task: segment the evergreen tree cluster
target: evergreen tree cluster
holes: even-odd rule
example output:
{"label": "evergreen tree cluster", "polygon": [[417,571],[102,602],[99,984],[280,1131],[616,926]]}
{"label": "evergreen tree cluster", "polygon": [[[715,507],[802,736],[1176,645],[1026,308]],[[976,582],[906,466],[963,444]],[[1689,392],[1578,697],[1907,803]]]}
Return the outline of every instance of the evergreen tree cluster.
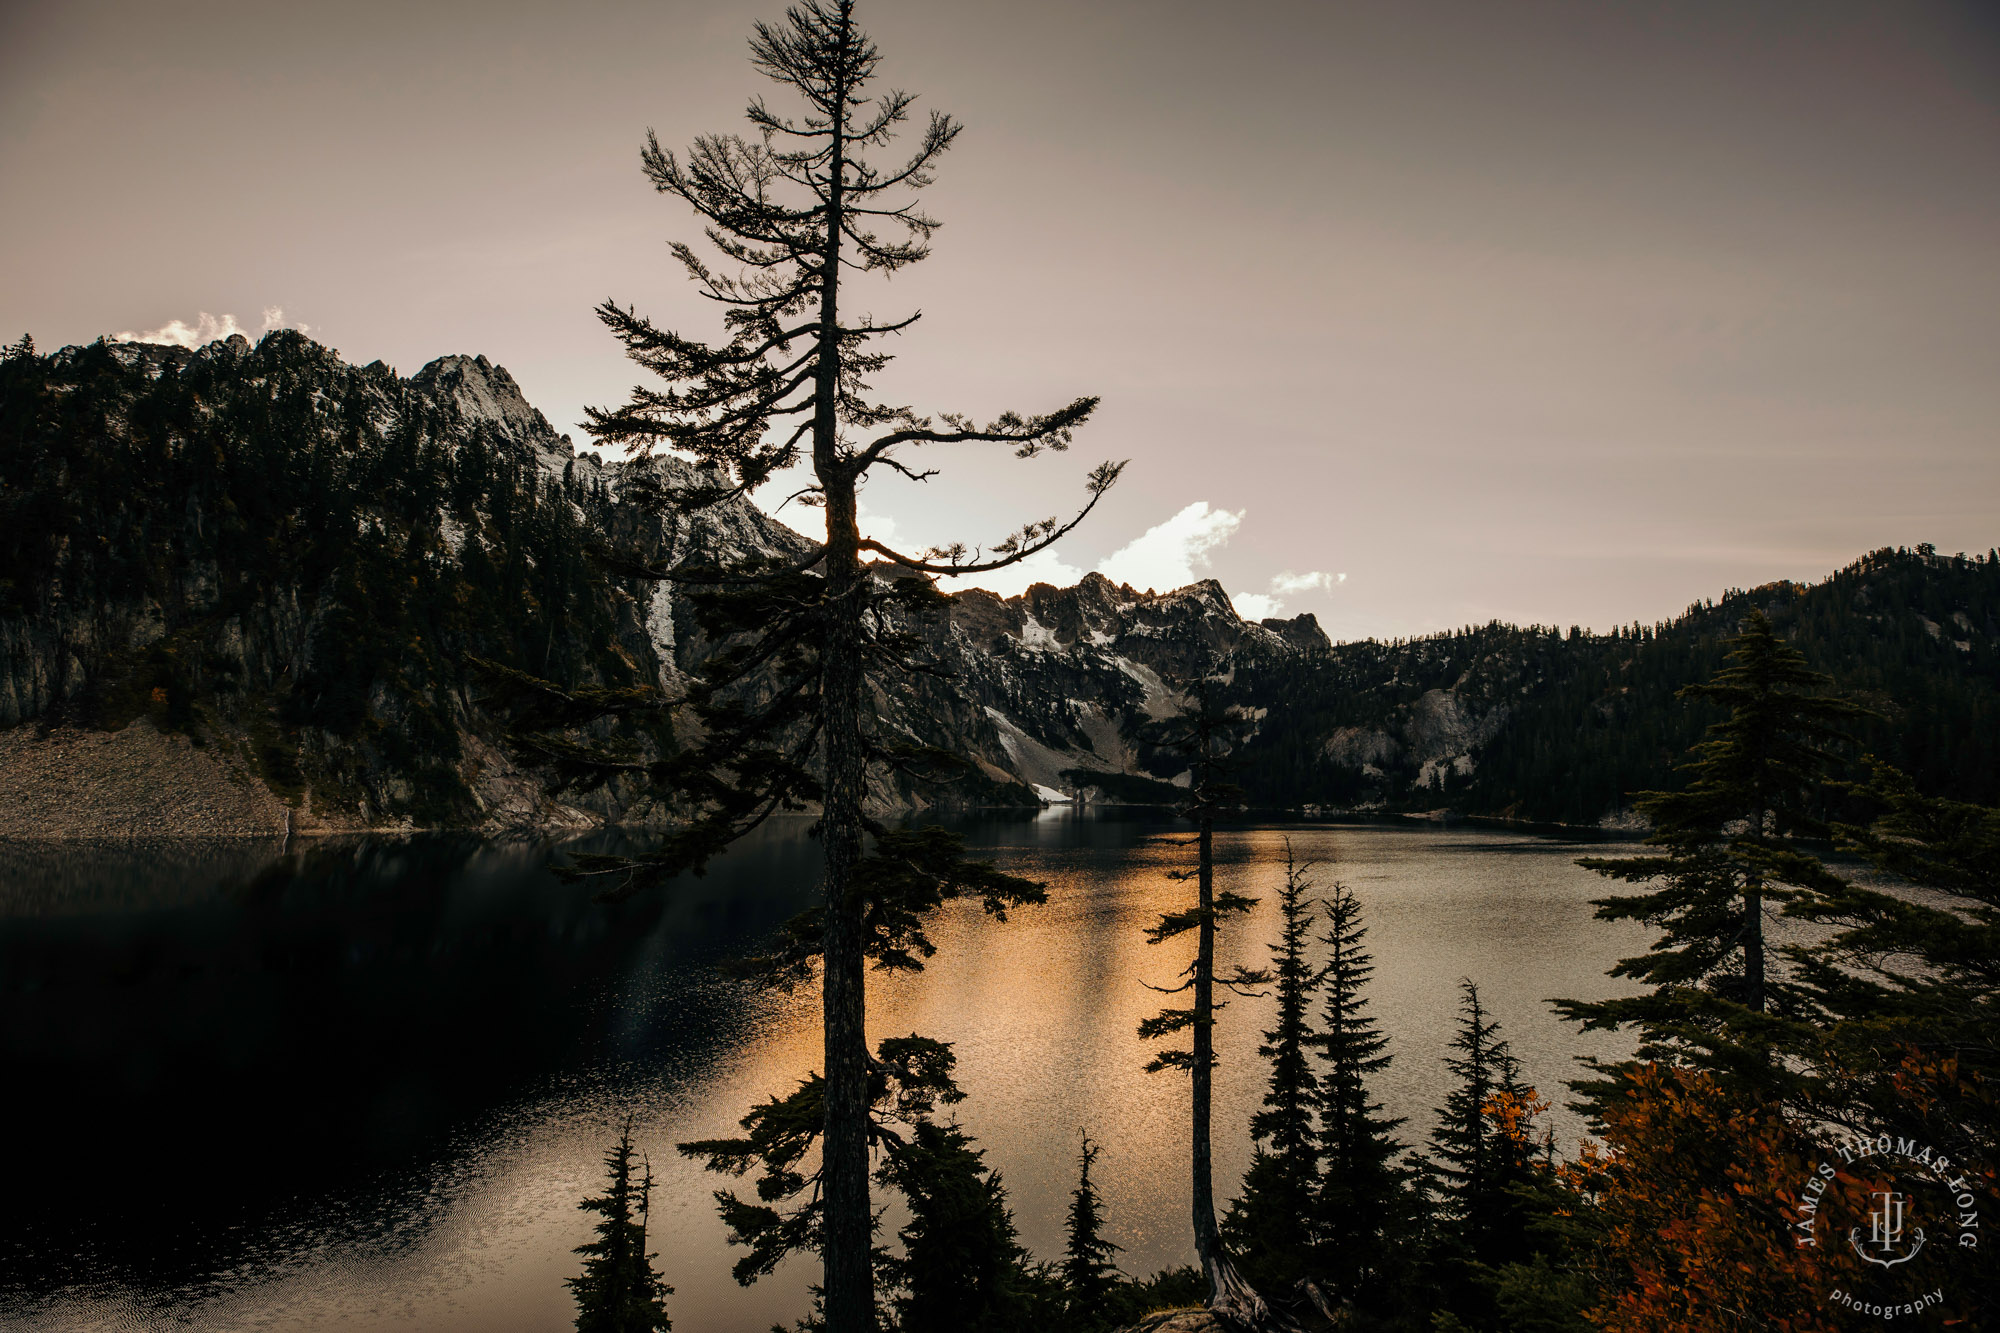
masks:
{"label": "evergreen tree cluster", "polygon": [[1546,1196],[1552,1166],[1534,1120],[1547,1106],[1521,1079],[1519,1065],[1470,979],[1460,982],[1460,1024],[1445,1062],[1453,1080],[1425,1153],[1406,1150],[1370,1086],[1390,1065],[1389,1040],[1368,1012],[1365,988],[1373,970],[1360,901],[1347,886],[1335,881],[1324,899],[1309,899],[1311,867],[1289,859],[1279,902],[1281,928],[1270,966],[1277,1020],[1258,1049],[1271,1068],[1262,1110],[1252,1117],[1253,1161],[1222,1225],[1228,1247],[1283,1321],[1375,1329],[1431,1328],[1433,1319],[1468,1321],[1472,1327],[1494,1326],[1502,1281],[1517,1281],[1524,1265],[1547,1262],[1553,1247],[1535,1234],[1559,1206]]}

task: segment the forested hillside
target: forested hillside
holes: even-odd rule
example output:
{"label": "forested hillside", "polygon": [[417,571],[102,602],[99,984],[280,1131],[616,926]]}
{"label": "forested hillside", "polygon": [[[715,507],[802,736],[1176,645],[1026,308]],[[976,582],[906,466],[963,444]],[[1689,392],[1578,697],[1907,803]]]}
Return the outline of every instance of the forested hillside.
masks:
{"label": "forested hillside", "polygon": [[1713,706],[1674,697],[1680,686],[1709,678],[1721,664],[1724,642],[1751,608],[1760,608],[1843,693],[1880,714],[1854,727],[1859,746],[1911,772],[1928,789],[1986,803],[2000,799],[2000,557],[1944,556],[1922,549],[1876,551],[1816,585],[1773,584],[1695,605],[1669,624],[1624,627],[1608,635],[1497,624],[1393,643],[1342,643],[1323,658],[1256,663],[1239,680],[1240,697],[1287,719],[1284,727],[1265,727],[1249,745],[1244,781],[1256,800],[1287,805],[1304,801],[1340,806],[1380,802],[1403,809],[1441,807],[1534,820],[1591,823],[1624,806],[1632,791],[1673,784],[1670,768],[1720,715]]}

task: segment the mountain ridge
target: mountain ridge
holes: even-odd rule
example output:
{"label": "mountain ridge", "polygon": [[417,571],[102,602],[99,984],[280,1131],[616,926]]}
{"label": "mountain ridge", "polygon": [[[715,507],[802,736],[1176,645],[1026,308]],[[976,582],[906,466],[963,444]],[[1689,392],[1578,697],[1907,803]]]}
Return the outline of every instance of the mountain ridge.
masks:
{"label": "mountain ridge", "polygon": [[[232,758],[237,778],[269,790],[288,827],[581,827],[598,821],[661,822],[673,814],[629,778],[594,787],[513,749],[466,661],[479,657],[574,685],[652,686],[672,695],[712,650],[673,585],[607,577],[586,551],[611,543],[662,561],[802,554],[811,543],[739,496],[691,519],[643,500],[696,479],[684,459],[608,463],[575,449],[486,357],[443,356],[404,379],[380,362],[358,368],[293,331],[195,349],[101,342],[41,356],[20,349],[0,369],[0,727],[118,732],[134,724]],[[1230,697],[1256,721],[1241,753],[1250,800],[1279,808],[1438,809],[1584,824],[1618,818],[1632,791],[1661,784],[1705,720],[1671,691],[1712,671],[1731,623],[1753,604],[1768,608],[1820,666],[1883,704],[1918,743],[1871,741],[1926,782],[1990,800],[2000,716],[2000,559],[1878,551],[1817,585],[1777,584],[1696,605],[1676,621],[1600,635],[1493,624],[1409,639],[1331,643],[1312,615],[1245,622],[1215,579],[1154,594],[1091,573],[1069,588],[1037,583],[1015,598],[967,588],[937,620],[915,627],[951,679],[916,678],[879,689],[875,717],[885,733],[962,755],[971,776],[940,796],[882,777],[870,797],[879,814],[958,806],[1170,798],[1179,769],[1145,744],[1145,725],[1174,707],[1173,680],[1228,660]],[[665,723],[626,738],[643,759],[678,744]],[[73,824],[114,827],[79,796]],[[0,765],[32,764],[32,747],[12,743]]]}

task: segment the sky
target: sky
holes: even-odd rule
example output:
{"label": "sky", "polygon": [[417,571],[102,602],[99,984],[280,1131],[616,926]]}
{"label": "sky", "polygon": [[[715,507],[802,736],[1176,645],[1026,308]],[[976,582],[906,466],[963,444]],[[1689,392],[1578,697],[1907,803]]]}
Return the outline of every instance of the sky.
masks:
{"label": "sky", "polygon": [[[944,223],[931,259],[860,295],[881,319],[924,311],[879,383],[888,399],[983,417],[1101,395],[1104,405],[1070,452],[1026,460],[976,445],[931,451],[929,483],[883,478],[863,498],[873,534],[908,545],[987,541],[1073,505],[1097,460],[1132,460],[1088,524],[1031,567],[980,580],[1004,593],[1097,570],[1144,588],[1217,577],[1249,616],[1311,612],[1336,639],[1408,635],[1492,620],[1595,627],[1660,620],[1726,588],[1820,577],[1883,544],[1981,552],[2000,543],[2000,19],[1992,5],[1749,0],[1714,3],[1077,4],[862,0],[859,14],[884,51],[882,79],[966,124],[925,203]],[[43,349],[117,333],[188,337],[299,326],[358,364],[382,358],[407,374],[441,354],[487,354],[579,445],[582,406],[619,403],[639,377],[591,312],[609,297],[695,336],[719,331],[665,249],[699,229],[637,169],[648,127],[669,147],[745,127],[743,105],[769,87],[745,60],[751,24],[782,9],[760,3],[115,3],[0,1],[0,340],[30,332]]]}

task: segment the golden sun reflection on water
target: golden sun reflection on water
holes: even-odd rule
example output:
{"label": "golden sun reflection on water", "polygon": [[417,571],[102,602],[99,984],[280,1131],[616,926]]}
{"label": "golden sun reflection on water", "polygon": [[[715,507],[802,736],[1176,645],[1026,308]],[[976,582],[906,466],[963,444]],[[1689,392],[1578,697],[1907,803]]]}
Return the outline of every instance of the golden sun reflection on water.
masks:
{"label": "golden sun reflection on water", "polygon": [[[594,1067],[465,1127],[443,1166],[380,1216],[342,1217],[317,1209],[265,1246],[272,1262],[162,1294],[73,1288],[7,1322],[34,1329],[522,1330],[566,1328],[574,1313],[565,1285],[591,1223],[576,1201],[600,1187],[600,1154],[626,1112],[658,1178],[650,1241],[675,1292],[668,1306],[689,1333],[757,1333],[803,1314],[813,1266],[796,1260],[748,1289],[737,1286],[711,1191],[732,1183],[675,1154],[676,1142],[731,1134],[740,1115],[820,1066],[817,992],[761,998],[743,1013],[687,1000],[699,981],[668,945],[713,928],[694,908],[669,916],[628,973],[612,978],[618,1023],[688,1024],[675,1051],[651,1065]],[[973,903],[948,908],[930,926],[939,951],[922,974],[870,974],[870,1037],[919,1033],[953,1043],[966,1100],[953,1110],[1004,1177],[1023,1242],[1040,1257],[1058,1256],[1080,1129],[1105,1146],[1095,1172],[1124,1270],[1137,1276],[1189,1261],[1186,1076],[1148,1073],[1136,1024],[1168,1001],[1143,984],[1173,985],[1193,946],[1185,939],[1148,946],[1144,928],[1194,893],[1164,873],[1185,858],[1171,825],[1055,813],[1033,822],[980,826],[970,844],[1010,870],[1046,881],[1049,901],[995,924]],[[1642,927],[1593,921],[1591,904],[1605,882],[1573,865],[1576,855],[1605,850],[1511,834],[1432,827],[1299,826],[1218,832],[1219,885],[1260,899],[1254,912],[1229,923],[1218,952],[1221,966],[1263,966],[1276,931],[1286,840],[1325,884],[1338,875],[1362,898],[1377,970],[1368,995],[1395,1062],[1373,1085],[1407,1142],[1419,1143],[1447,1086],[1442,1060],[1455,1025],[1458,978],[1473,977],[1535,1085],[1560,1106],[1575,1054],[1620,1055],[1616,1035],[1581,1036],[1552,1017],[1546,999],[1614,994],[1604,968],[1648,943]],[[1265,1070],[1255,1051],[1271,1000],[1235,999],[1219,1018],[1215,1106],[1215,1191],[1226,1202],[1250,1159],[1246,1126],[1263,1093]],[[788,885],[810,861],[801,826],[773,836],[778,850],[745,854],[739,874]],[[1569,1149],[1580,1126],[1559,1110],[1553,1120]],[[738,1026],[700,1033],[720,1013]]]}
{"label": "golden sun reflection on water", "polygon": [[[1049,901],[995,924],[969,903],[948,909],[931,927],[938,952],[921,974],[870,974],[870,1040],[915,1032],[953,1042],[967,1099],[953,1110],[1004,1176],[1023,1241],[1040,1257],[1058,1255],[1081,1129],[1105,1146],[1096,1172],[1124,1269],[1138,1275],[1188,1261],[1187,1079],[1173,1072],[1144,1073],[1151,1046],[1135,1037],[1138,1022],[1169,1001],[1141,984],[1173,985],[1193,946],[1187,939],[1149,946],[1143,933],[1161,912],[1186,904],[1194,889],[1164,874],[1187,857],[1166,826],[1152,826],[1119,845],[1067,845],[1057,839],[991,850],[1005,868],[1046,882]],[[1455,1024],[1458,977],[1472,976],[1543,1094],[1560,1104],[1574,1054],[1617,1055],[1623,1050],[1616,1035],[1580,1036],[1552,1019],[1545,998],[1612,994],[1605,966],[1646,944],[1642,931],[1592,920],[1589,902],[1603,882],[1572,864],[1580,848],[1508,834],[1348,826],[1227,830],[1218,833],[1218,885],[1259,898],[1257,910],[1228,924],[1218,949],[1219,967],[1263,966],[1278,927],[1273,893],[1282,881],[1286,838],[1323,885],[1339,876],[1362,897],[1377,967],[1369,998],[1396,1060],[1375,1086],[1390,1113],[1406,1117],[1405,1140],[1418,1143],[1446,1086],[1441,1061]],[[1226,1201],[1250,1161],[1247,1122],[1263,1095],[1266,1072],[1254,1049],[1271,1014],[1268,997],[1234,999],[1219,1018],[1215,1110],[1216,1191]],[[728,1090],[702,1099],[695,1118],[720,1133],[746,1105],[743,1089],[770,1096],[819,1063],[818,1030],[810,1001],[793,1003],[751,1050]],[[1554,1123],[1571,1147],[1581,1126],[1559,1110]]]}

